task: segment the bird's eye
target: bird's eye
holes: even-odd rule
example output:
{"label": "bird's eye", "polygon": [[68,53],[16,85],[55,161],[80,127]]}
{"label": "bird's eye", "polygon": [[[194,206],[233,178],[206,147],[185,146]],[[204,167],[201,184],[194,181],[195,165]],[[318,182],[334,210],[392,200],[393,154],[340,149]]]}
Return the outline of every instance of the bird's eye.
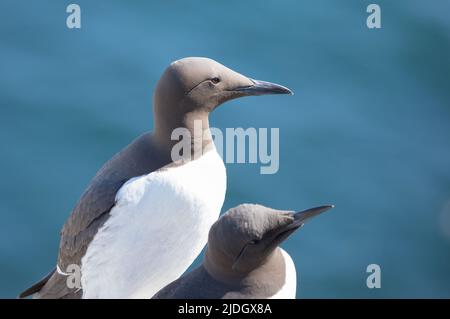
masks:
{"label": "bird's eye", "polygon": [[259,243],[261,241],[257,239],[253,239],[255,240],[252,240],[248,243],[251,245],[255,245]]}
{"label": "bird's eye", "polygon": [[216,77],[215,77],[211,79],[211,82],[215,84],[218,84],[220,82],[220,78]]}

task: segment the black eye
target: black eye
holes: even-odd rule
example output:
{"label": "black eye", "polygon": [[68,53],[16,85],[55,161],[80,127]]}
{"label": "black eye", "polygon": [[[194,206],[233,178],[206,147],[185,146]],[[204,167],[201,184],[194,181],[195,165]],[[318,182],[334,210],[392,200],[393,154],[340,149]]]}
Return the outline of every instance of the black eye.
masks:
{"label": "black eye", "polygon": [[251,240],[248,244],[253,245],[255,245],[259,243],[261,241],[257,239],[253,239],[255,240]]}
{"label": "black eye", "polygon": [[218,84],[220,82],[220,78],[216,77],[215,77],[211,79],[211,82],[215,84]]}

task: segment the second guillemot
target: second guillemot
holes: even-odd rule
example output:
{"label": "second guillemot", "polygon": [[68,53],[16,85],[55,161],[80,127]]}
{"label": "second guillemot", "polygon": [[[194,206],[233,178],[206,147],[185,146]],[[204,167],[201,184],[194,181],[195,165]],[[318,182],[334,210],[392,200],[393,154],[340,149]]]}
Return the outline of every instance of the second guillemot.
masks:
{"label": "second guillemot", "polygon": [[242,204],[226,212],[211,228],[205,256],[202,265],[166,286],[153,297],[157,299],[217,299],[221,298],[244,299],[295,299],[297,282],[295,265],[288,253],[278,246],[311,218],[320,214],[334,207],[333,205],[320,206],[299,212],[277,210],[259,205],[249,204]]}

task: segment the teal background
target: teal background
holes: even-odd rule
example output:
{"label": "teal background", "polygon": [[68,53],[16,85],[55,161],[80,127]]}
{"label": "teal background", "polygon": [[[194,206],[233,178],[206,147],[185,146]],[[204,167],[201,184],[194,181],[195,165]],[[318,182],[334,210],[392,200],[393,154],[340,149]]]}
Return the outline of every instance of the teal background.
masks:
{"label": "teal background", "polygon": [[[242,202],[255,202],[281,209],[301,209],[325,203],[335,203],[336,209],[312,221],[283,245],[298,266],[298,298],[349,297],[376,298],[431,297],[450,298],[450,2],[416,0],[376,1],[382,8],[382,30],[369,30],[366,26],[368,1],[140,1],[76,1],[82,8],[82,30],[68,30],[65,22],[67,1],[0,1],[0,287],[0,297],[12,298],[55,265],[60,229],[83,190],[102,163],[142,132],[152,128],[151,97],[156,80],[171,61],[188,56],[208,56],[248,76],[283,84],[295,91],[295,96],[269,96],[236,100],[220,107],[210,118],[214,127],[280,127],[280,171],[274,175],[259,175],[259,165],[228,164],[228,191],[223,211]],[[382,268],[382,289],[367,289],[366,284],[366,266],[374,262]]]}

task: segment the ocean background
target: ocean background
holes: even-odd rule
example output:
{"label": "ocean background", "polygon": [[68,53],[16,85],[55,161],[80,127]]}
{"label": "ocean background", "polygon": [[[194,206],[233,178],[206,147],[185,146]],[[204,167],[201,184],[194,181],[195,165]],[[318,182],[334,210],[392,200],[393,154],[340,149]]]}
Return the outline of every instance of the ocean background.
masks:
{"label": "ocean background", "polygon": [[[269,96],[239,99],[225,104],[211,115],[211,125],[223,129],[230,127],[280,128],[280,169],[276,175],[260,175],[260,164],[227,164],[228,188],[223,212],[241,202],[259,203],[281,209],[302,209],[326,203],[336,204],[336,208],[309,223],[283,245],[293,258],[298,270],[298,298],[359,298],[450,297],[450,2],[446,0],[416,0],[376,1],[382,9],[382,30],[369,30],[366,25],[368,1],[334,1],[330,0],[282,1],[76,1],[82,9],[82,29],[70,31],[66,26],[68,1],[48,1],[0,0],[0,297],[11,299],[54,267],[57,255],[60,229],[85,187],[102,164],[139,134],[152,128],[151,95],[159,76],[171,61],[188,56],[208,56],[250,77],[284,84],[295,92],[295,96]],[[366,267],[374,263],[381,266],[381,289],[368,289]]]}

